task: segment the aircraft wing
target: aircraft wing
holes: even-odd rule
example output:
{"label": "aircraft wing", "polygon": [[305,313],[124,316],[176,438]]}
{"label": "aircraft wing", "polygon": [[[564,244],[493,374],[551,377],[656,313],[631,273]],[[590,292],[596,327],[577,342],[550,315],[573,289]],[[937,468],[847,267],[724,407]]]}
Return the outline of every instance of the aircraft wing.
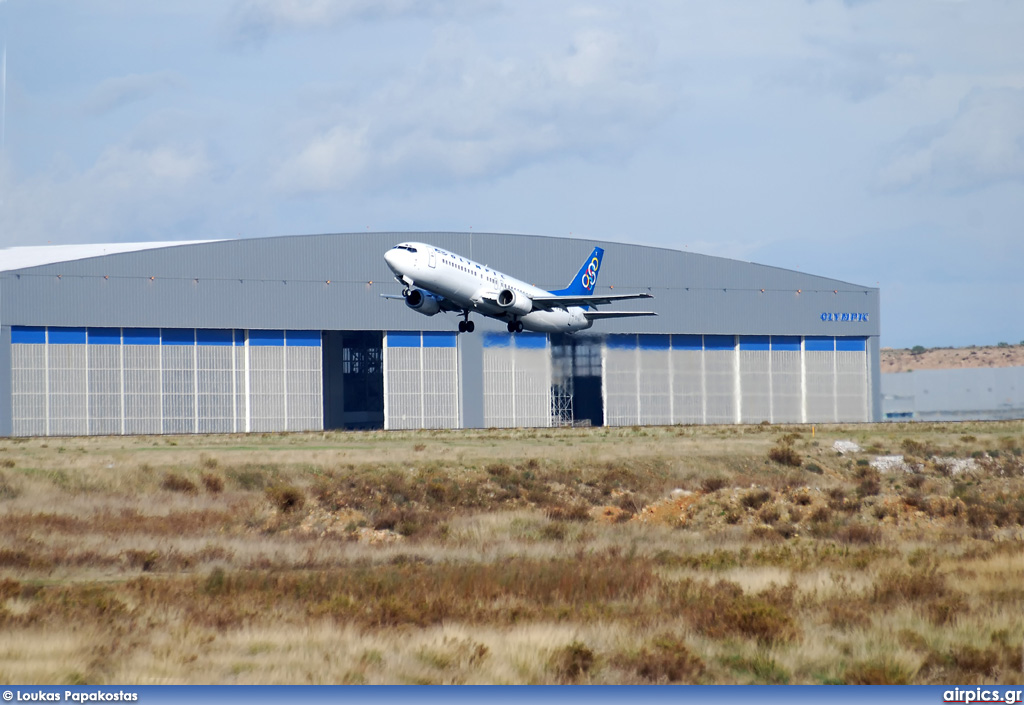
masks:
{"label": "aircraft wing", "polygon": [[631,317],[642,316],[656,316],[657,312],[611,311],[584,311],[583,314],[588,320]]}
{"label": "aircraft wing", "polygon": [[553,296],[532,297],[534,309],[549,310],[556,308],[565,308],[573,306],[593,306],[606,304],[616,301],[624,300],[653,298],[652,294],[644,293],[631,294],[603,295]]}

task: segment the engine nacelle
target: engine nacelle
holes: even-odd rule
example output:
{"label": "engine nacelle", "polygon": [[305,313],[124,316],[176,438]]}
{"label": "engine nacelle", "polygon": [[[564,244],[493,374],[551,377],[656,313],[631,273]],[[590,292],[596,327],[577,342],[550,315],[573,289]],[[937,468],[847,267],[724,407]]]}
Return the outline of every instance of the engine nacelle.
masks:
{"label": "engine nacelle", "polygon": [[533,303],[530,298],[511,289],[506,288],[499,292],[497,298],[497,303],[509,313],[519,316],[523,316],[529,313],[533,310]]}
{"label": "engine nacelle", "polygon": [[440,303],[438,298],[431,294],[419,289],[412,289],[405,298],[405,302],[408,307],[424,315],[431,316],[437,314],[440,310]]}

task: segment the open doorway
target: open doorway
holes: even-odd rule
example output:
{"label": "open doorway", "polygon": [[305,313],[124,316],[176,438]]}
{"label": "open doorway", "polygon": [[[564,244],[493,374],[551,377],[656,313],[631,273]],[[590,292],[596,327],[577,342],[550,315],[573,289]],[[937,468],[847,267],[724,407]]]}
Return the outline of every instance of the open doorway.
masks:
{"label": "open doorway", "polygon": [[595,336],[551,335],[553,420],[567,425],[582,426],[602,426],[604,421],[602,386],[602,367],[601,340]]}
{"label": "open doorway", "polygon": [[384,425],[383,354],[383,335],[381,331],[324,331],[322,337],[324,429],[381,429]]}

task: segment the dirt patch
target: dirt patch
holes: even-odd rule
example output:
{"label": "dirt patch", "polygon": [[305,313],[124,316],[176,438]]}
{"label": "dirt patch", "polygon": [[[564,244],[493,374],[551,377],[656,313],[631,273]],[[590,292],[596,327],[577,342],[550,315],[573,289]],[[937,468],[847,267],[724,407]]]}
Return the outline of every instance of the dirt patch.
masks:
{"label": "dirt patch", "polygon": [[912,349],[901,349],[883,348],[880,352],[880,365],[882,373],[893,373],[917,370],[1011,367],[1024,366],[1024,345],[1009,345],[1004,347],[1000,346],[952,348]]}

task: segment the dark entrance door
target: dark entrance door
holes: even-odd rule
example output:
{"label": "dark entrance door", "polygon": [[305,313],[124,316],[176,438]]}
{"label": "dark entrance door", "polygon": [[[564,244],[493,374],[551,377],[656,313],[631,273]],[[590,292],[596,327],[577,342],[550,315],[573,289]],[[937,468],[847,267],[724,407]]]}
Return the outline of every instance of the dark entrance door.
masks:
{"label": "dark entrance door", "polygon": [[384,412],[382,331],[324,331],[322,339],[323,353],[323,396],[325,429],[373,429],[384,428]]}

